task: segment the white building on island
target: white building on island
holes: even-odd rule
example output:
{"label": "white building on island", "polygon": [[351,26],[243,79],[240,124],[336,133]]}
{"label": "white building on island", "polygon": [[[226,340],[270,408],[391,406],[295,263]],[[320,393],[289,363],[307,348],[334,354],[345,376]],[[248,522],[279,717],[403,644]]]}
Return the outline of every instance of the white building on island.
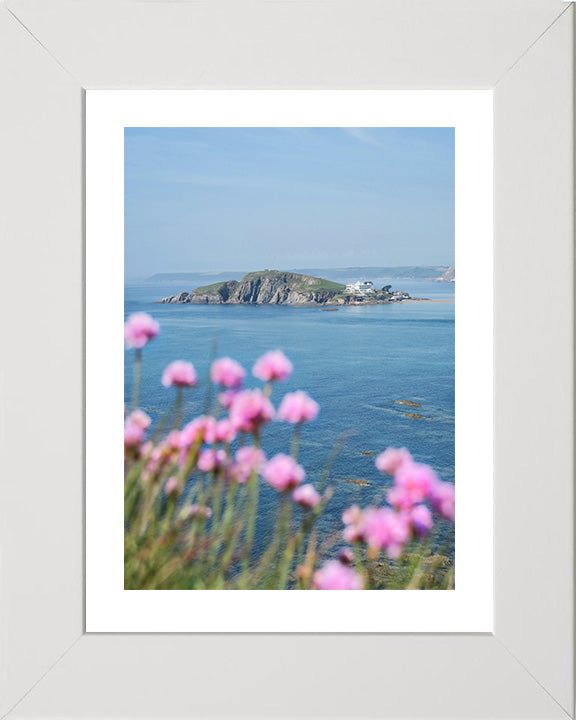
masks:
{"label": "white building on island", "polygon": [[364,295],[371,294],[375,292],[372,281],[356,281],[358,282],[350,283],[346,284],[346,292],[355,294],[360,295]]}

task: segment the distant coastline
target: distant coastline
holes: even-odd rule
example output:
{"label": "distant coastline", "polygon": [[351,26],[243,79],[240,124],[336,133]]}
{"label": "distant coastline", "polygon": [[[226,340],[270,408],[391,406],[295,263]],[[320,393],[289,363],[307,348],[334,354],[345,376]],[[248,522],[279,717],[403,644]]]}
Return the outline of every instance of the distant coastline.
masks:
{"label": "distant coastline", "polygon": [[[368,279],[382,281],[416,280],[443,283],[454,283],[454,266],[437,265],[434,266],[366,266],[335,268],[312,268],[288,269],[289,273],[325,278],[330,281],[343,284],[357,280],[364,280]],[[232,271],[224,272],[190,272],[158,273],[141,280],[147,284],[178,284],[184,287],[192,288],[232,280],[241,281],[248,271]]]}

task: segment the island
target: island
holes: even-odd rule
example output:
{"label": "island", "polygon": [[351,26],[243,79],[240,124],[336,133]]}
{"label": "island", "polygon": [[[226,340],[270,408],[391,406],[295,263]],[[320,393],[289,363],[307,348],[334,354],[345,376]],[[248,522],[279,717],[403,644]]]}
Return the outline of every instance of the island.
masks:
{"label": "island", "polygon": [[321,278],[287,271],[269,270],[247,273],[240,281],[228,280],[197,288],[189,292],[183,291],[175,295],[162,298],[159,303],[182,304],[260,304],[293,305],[335,305],[380,304],[414,300],[408,293],[399,290],[393,291],[391,284],[379,289],[374,288],[373,283],[368,281],[360,281],[346,285]]}

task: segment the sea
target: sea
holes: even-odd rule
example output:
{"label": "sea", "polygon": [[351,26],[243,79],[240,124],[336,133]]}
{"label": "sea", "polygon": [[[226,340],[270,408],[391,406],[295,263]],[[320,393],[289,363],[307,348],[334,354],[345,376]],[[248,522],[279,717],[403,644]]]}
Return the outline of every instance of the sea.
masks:
{"label": "sea", "polygon": [[[430,464],[443,480],[455,482],[455,398],[454,394],[455,284],[412,280],[389,280],[393,287],[435,302],[403,302],[383,305],[342,307],[329,313],[322,307],[229,305],[181,305],[157,304],[159,299],[187,288],[151,283],[127,283],[125,287],[125,316],[144,310],[160,322],[160,335],[144,349],[140,404],[158,424],[173,411],[174,391],[161,386],[161,373],[169,362],[179,359],[193,362],[199,377],[198,387],[185,393],[184,421],[204,412],[210,400],[209,366],[215,357],[232,356],[248,370],[247,387],[257,387],[260,383],[249,375],[256,358],[268,350],[280,348],[291,360],[295,369],[289,381],[275,386],[272,399],[276,406],[286,392],[303,389],[320,404],[319,418],[303,428],[299,456],[309,482],[318,485],[330,459],[329,483],[335,492],[319,523],[319,530],[327,539],[339,535],[341,511],[354,502],[363,506],[382,502],[390,480],[375,470],[374,457],[388,446],[407,447],[418,461]],[[285,423],[273,422],[264,430],[263,447],[268,455],[289,451],[293,428]],[[264,543],[275,522],[276,493],[267,487],[262,491],[258,530],[260,543]],[[444,554],[453,555],[453,527],[441,524],[435,541]],[[125,402],[129,406],[132,390],[133,351],[125,351]]]}

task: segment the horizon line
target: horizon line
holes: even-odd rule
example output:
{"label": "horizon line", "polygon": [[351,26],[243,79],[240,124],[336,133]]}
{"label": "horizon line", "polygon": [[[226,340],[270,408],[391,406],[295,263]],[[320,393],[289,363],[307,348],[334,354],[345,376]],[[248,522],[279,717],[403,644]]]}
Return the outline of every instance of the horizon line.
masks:
{"label": "horizon line", "polygon": [[[454,267],[456,263],[435,263],[418,265],[413,264],[391,265],[358,265],[331,267],[329,266],[323,266],[303,268],[264,268],[261,272],[273,270],[284,272],[296,272],[303,269],[313,270],[317,269],[322,270],[344,270],[364,268],[369,269],[384,268],[388,269],[411,268],[427,268]],[[161,275],[179,275],[186,274],[203,275],[233,273],[243,273],[258,272],[253,270],[237,269],[228,269],[222,270],[181,271],[166,271],[154,272],[148,276]],[[131,276],[134,277],[144,277],[144,274]]]}

